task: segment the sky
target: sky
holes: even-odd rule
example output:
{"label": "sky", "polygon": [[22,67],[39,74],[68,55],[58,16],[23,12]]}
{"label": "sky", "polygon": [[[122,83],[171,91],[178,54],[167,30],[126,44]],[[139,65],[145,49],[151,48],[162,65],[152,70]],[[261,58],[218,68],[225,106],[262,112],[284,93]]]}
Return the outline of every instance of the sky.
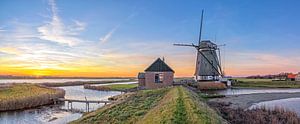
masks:
{"label": "sky", "polygon": [[57,76],[76,76],[97,77],[120,76],[136,76],[138,72],[143,72],[157,57],[164,58],[166,63],[175,70],[175,76],[193,76],[195,69],[196,49],[188,47],[177,47],[171,44],[176,43],[198,43],[198,38],[201,12],[204,8],[203,39],[211,40],[217,44],[226,44],[221,50],[221,60],[226,76],[239,76],[271,74],[276,74],[282,72],[300,72],[300,13],[300,1],[295,0],[220,0],[104,0],[6,0],[0,0],[0,75]]}

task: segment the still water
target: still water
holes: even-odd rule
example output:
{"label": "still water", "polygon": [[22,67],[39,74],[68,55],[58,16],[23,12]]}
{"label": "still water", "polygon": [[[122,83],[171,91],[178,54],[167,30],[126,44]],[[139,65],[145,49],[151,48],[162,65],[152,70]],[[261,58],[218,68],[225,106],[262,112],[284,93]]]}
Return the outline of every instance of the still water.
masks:
{"label": "still water", "polygon": [[222,90],[214,91],[205,91],[205,92],[210,94],[213,93],[225,95],[237,95],[246,94],[263,93],[291,93],[300,92],[300,89],[283,88],[269,88],[253,89],[247,88],[233,89],[235,88],[231,89]]}
{"label": "still water", "polygon": [[[230,89],[215,91],[209,91],[205,93],[215,93],[225,95],[239,95],[245,94],[264,93],[293,93],[300,92],[300,89],[282,88],[265,88],[257,89],[245,88],[242,88],[238,89]],[[290,98],[286,99],[283,99],[268,101],[257,103],[248,108],[251,109],[258,107],[262,107],[263,106],[269,109],[273,109],[276,107],[284,108],[284,109],[296,112],[299,117],[300,117],[300,98]]]}
{"label": "still water", "polygon": [[[85,110],[85,103],[73,103],[73,112],[67,109],[67,102],[63,103],[65,104],[57,105],[53,105],[40,107],[35,109],[31,109],[19,111],[5,112],[0,113],[0,124],[38,124],[42,123],[59,124],[63,124],[71,121],[80,118],[82,114]],[[83,86],[69,86],[65,87],[58,87],[64,89],[66,92],[65,98],[70,99],[80,99],[85,100],[85,96],[88,100],[107,100],[109,97],[121,94],[121,92],[113,91],[98,91],[94,90],[84,89]],[[104,105],[102,104],[98,104],[94,103],[96,104],[90,104],[90,111],[98,108]],[[125,83],[137,83],[135,82],[122,82]]]}
{"label": "still water", "polygon": [[300,117],[300,107],[299,102],[300,104],[300,98],[290,98],[286,99],[282,99],[269,101],[262,102],[255,104],[248,108],[251,109],[259,107],[265,107],[269,109],[274,109],[276,107],[283,108],[287,110],[296,112],[299,117]]}
{"label": "still water", "polygon": [[115,81],[126,80],[130,80],[128,79],[0,79],[0,83],[55,83],[66,82],[81,81]]}

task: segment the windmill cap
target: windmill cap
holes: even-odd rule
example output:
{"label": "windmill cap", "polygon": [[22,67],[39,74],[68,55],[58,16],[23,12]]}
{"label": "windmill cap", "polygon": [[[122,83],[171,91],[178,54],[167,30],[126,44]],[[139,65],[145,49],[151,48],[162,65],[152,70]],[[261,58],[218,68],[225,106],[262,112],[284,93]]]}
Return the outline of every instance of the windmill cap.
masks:
{"label": "windmill cap", "polygon": [[199,45],[201,49],[202,48],[217,48],[217,45],[209,40],[202,40]]}

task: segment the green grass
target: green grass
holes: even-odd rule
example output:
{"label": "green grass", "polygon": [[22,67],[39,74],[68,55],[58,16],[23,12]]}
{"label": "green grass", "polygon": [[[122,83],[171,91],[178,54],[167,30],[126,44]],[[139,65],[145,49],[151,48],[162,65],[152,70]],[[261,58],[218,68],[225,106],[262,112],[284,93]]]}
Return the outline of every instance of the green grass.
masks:
{"label": "green grass", "polygon": [[156,90],[150,90],[140,91],[135,94],[131,96],[125,101],[119,104],[117,104],[112,106],[108,106],[99,109],[94,112],[88,114],[76,121],[75,121],[71,123],[76,123],[80,124],[84,123],[88,124],[93,123],[118,124],[124,124],[137,122],[140,119],[152,108],[157,104],[169,89],[160,89]]}
{"label": "green grass", "polygon": [[236,80],[246,82],[272,82],[272,79],[255,79],[241,78],[235,78]]}
{"label": "green grass", "polygon": [[16,84],[11,87],[0,90],[0,101],[10,100],[26,98],[27,97],[31,97],[44,94],[54,94],[56,91],[52,89],[45,88],[32,84]]}
{"label": "green grass", "polygon": [[138,86],[138,84],[114,84],[112,85],[107,85],[103,86],[106,87],[112,90],[117,90],[117,91],[129,89],[134,88]]}
{"label": "green grass", "polygon": [[176,82],[178,82],[182,80],[193,80],[195,78],[191,77],[175,77],[174,80]]}
{"label": "green grass", "polygon": [[94,112],[87,114],[80,119],[71,123],[104,123],[111,124],[109,123],[120,124],[154,124],[152,123],[158,124],[162,123],[167,124],[188,124],[192,123],[199,124],[215,124],[222,123],[224,120],[212,109],[203,102],[198,95],[191,91],[190,91],[183,87],[173,87],[173,88],[139,91],[135,94],[129,97],[123,102],[115,105],[107,106],[101,108]]}
{"label": "green grass", "polygon": [[214,98],[220,98],[225,97],[225,95],[219,94],[208,94],[202,93],[198,93],[199,96],[204,100],[208,100]]}
{"label": "green grass", "polygon": [[212,109],[206,104],[204,100],[201,99],[196,93],[191,91],[184,88],[182,88],[183,95],[182,96],[184,103],[185,108],[187,112],[187,118],[188,116],[187,122],[192,124],[219,124],[224,122],[225,120],[220,116]]}
{"label": "green grass", "polygon": [[237,87],[254,88],[300,88],[300,82],[298,81],[272,81],[272,79],[250,79],[240,78],[236,78],[237,82],[234,82],[231,86],[239,88]]}
{"label": "green grass", "polygon": [[187,124],[188,122],[187,112],[183,97],[183,93],[182,88],[178,88],[178,95],[176,107],[175,111],[173,115],[172,123],[175,124]]}

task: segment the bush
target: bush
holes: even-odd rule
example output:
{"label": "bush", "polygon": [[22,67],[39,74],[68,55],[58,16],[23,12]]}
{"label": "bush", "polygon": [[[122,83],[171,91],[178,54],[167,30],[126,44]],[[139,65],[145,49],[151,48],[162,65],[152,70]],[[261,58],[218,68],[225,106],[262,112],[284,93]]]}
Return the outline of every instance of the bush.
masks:
{"label": "bush", "polygon": [[221,83],[207,82],[199,82],[197,88],[201,90],[217,90],[226,89],[227,88],[225,84]]}

